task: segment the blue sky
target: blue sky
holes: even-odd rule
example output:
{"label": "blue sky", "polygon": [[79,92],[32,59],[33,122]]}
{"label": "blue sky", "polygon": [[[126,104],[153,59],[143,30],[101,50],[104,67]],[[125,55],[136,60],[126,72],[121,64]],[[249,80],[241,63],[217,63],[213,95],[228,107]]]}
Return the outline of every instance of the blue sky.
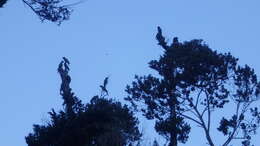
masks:
{"label": "blue sky", "polygon": [[[259,41],[260,28],[259,9],[260,1],[254,0],[220,0],[216,1],[202,0],[164,0],[160,1],[146,0],[111,0],[107,1],[91,0],[76,6],[70,20],[59,26],[49,22],[41,23],[37,16],[19,0],[11,0],[0,12],[0,38],[1,42],[0,51],[0,82],[1,95],[0,112],[1,118],[0,127],[1,146],[26,146],[24,138],[32,129],[32,124],[43,123],[48,119],[47,113],[51,108],[60,109],[62,101],[59,95],[60,80],[56,70],[58,64],[64,55],[71,60],[72,87],[77,96],[86,102],[94,95],[99,94],[99,86],[106,76],[110,75],[109,88],[111,97],[121,100],[125,95],[124,90],[126,85],[132,81],[135,74],[142,75],[152,73],[147,64],[150,60],[158,58],[162,51],[155,40],[156,26],[161,26],[166,37],[170,41],[175,35],[182,41],[198,38],[204,39],[210,47],[221,52],[230,52],[240,59],[240,64],[247,64],[254,68],[259,77],[260,73],[259,54],[260,45]],[[187,145],[197,144],[202,146],[206,146],[202,131],[193,132]],[[144,131],[154,134],[149,130],[152,126],[145,121],[140,121]]]}

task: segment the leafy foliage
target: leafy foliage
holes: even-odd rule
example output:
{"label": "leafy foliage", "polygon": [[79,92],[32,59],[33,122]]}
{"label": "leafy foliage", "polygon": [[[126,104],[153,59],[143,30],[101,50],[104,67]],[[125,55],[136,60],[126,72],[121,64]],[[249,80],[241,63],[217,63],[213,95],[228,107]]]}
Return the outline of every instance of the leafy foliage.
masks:
{"label": "leafy foliage", "polygon": [[63,0],[23,0],[23,2],[29,6],[39,17],[42,20],[40,21],[48,20],[52,22],[56,22],[60,25],[62,21],[67,20],[68,20],[72,11],[69,7],[65,5],[61,5],[61,2],[62,4]]}
{"label": "leafy foliage", "polygon": [[[59,25],[64,21],[69,20],[70,16],[72,12],[71,6],[77,4],[82,2],[80,2],[72,4],[64,5],[64,0],[21,0],[29,7],[30,7],[33,12],[39,17],[41,21],[43,21],[47,20],[58,24]],[[2,8],[8,1],[9,0],[0,0],[0,8]]]}
{"label": "leafy foliage", "polygon": [[60,93],[63,98],[63,104],[65,109],[57,112],[53,109],[49,113],[51,120],[47,124],[43,125],[34,125],[33,132],[26,137],[26,141],[29,146],[73,146],[71,145],[82,146],[90,145],[97,146],[106,146],[110,145],[119,146],[130,144],[140,139],[141,135],[138,129],[138,120],[133,116],[133,112],[129,110],[127,106],[115,101],[111,99],[107,99],[104,97],[95,96],[91,99],[90,103],[84,104],[77,98],[71,90],[69,85],[70,81],[69,73],[69,63],[67,59],[63,57],[63,60],[60,64],[58,70],[62,80],[61,88],[60,89]]}
{"label": "leafy foliage", "polygon": [[234,116],[229,120],[228,120],[223,117],[221,121],[220,120],[220,125],[218,129],[220,131],[225,135],[231,134],[231,130],[230,132],[229,128],[234,128],[232,129],[236,128],[237,122],[236,124],[237,120],[236,122],[237,117],[235,116]]}
{"label": "leafy foliage", "polygon": [[[174,123],[174,121],[170,119],[163,120],[159,121],[156,122],[155,127],[156,131],[161,135],[162,135],[167,138],[168,142],[170,139],[169,133],[173,132],[171,131],[176,131],[178,133],[177,138],[177,140],[183,143],[185,143],[188,139],[189,138],[188,134],[190,131],[190,126],[186,123],[184,121],[182,117],[176,117],[180,119],[178,119],[174,120],[181,123]],[[173,128],[175,128],[175,124],[181,127],[176,130]]]}

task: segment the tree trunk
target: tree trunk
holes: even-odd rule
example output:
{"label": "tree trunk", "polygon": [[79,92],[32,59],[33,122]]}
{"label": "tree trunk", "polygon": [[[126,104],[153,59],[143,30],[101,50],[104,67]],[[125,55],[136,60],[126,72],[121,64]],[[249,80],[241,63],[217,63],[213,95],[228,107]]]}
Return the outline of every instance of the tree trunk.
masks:
{"label": "tree trunk", "polygon": [[203,127],[206,137],[207,140],[209,145],[212,146],[214,146],[214,144],[210,136],[209,131],[206,127],[203,121]]}
{"label": "tree trunk", "polygon": [[172,132],[170,136],[170,141],[169,146],[177,146],[178,145],[177,140],[177,133],[176,132]]}
{"label": "tree trunk", "polygon": [[177,130],[177,119],[176,108],[176,104],[175,106],[176,101],[172,100],[175,101],[172,103],[174,103],[171,107],[171,121],[173,121],[173,123],[171,123],[175,126],[174,127],[170,134],[170,141],[169,146],[176,146],[178,145],[177,136],[178,135]]}

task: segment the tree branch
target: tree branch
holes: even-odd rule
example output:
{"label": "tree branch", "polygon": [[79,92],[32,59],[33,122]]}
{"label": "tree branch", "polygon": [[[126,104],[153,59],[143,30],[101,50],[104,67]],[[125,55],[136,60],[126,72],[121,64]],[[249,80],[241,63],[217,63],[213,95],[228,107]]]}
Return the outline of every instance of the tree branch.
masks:
{"label": "tree branch", "polygon": [[198,94],[198,95],[196,99],[196,103],[195,105],[197,108],[198,104],[199,98],[203,90],[202,88]]}
{"label": "tree branch", "polygon": [[206,92],[207,105],[208,119],[207,123],[208,121],[207,125],[208,127],[207,126],[208,130],[210,130],[210,126],[211,116],[210,106],[208,93],[206,91],[205,94]]}
{"label": "tree branch", "polygon": [[185,115],[181,113],[177,113],[181,116],[183,116],[183,117],[193,121],[201,126],[202,126],[202,123],[201,123],[197,120],[189,116]]}
{"label": "tree branch", "polygon": [[[196,106],[192,106],[200,121],[199,123],[201,123],[202,128],[203,128],[206,135],[206,138],[210,146],[214,146],[214,144],[211,138],[209,131],[209,129],[207,128],[202,116],[198,110]],[[191,102],[193,101],[191,101],[188,97],[188,101]]]}
{"label": "tree branch", "polygon": [[26,0],[22,0],[25,4],[31,8],[31,10],[37,14],[37,12]]}

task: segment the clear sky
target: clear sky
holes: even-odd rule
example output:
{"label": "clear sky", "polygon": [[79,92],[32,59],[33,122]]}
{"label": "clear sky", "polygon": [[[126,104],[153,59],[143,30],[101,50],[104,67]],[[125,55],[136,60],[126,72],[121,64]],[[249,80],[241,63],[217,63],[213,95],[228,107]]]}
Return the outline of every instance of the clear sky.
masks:
{"label": "clear sky", "polygon": [[[157,59],[162,52],[155,39],[156,27],[160,24],[166,37],[170,40],[176,35],[181,41],[199,38],[204,39],[210,47],[221,52],[230,52],[240,59],[240,64],[247,64],[254,68],[259,77],[260,73],[259,55],[260,51],[260,18],[260,0],[254,0],[188,0],[117,0],[89,0],[75,7],[71,19],[60,26],[47,22],[42,24],[35,14],[19,0],[10,0],[6,6],[0,10],[0,68],[0,100],[0,146],[26,146],[24,138],[32,129],[32,125],[44,123],[49,118],[47,113],[52,108],[61,109],[62,100],[59,95],[60,79],[56,70],[63,55],[71,60],[72,88],[79,98],[86,102],[100,91],[99,86],[106,76],[110,75],[109,88],[111,97],[121,100],[126,96],[124,90],[126,85],[131,83],[135,74],[144,75],[152,72],[146,64],[153,59]],[[192,133],[188,145],[206,146],[203,132],[198,130]],[[144,132],[151,131],[151,124],[147,124],[147,121],[141,120],[141,126]],[[149,136],[145,136],[148,142]],[[260,141],[257,145],[255,140],[256,146],[260,145]]]}

